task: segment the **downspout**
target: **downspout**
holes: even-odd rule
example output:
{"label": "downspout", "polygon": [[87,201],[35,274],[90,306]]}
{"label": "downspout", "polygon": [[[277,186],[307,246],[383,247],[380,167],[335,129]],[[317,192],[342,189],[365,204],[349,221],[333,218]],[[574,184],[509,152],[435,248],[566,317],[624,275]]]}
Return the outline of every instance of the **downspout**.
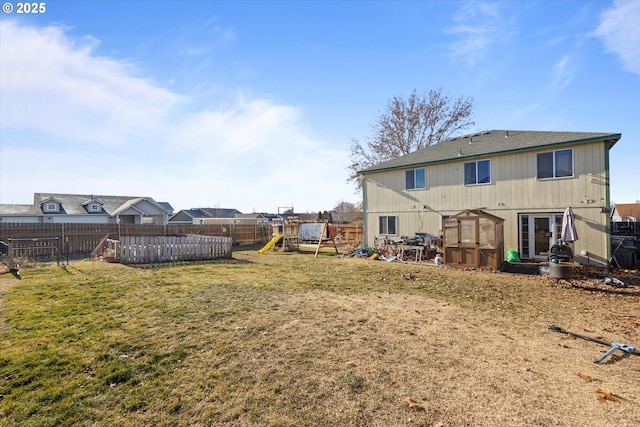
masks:
{"label": "downspout", "polygon": [[606,229],[606,240],[605,244],[606,250],[606,262],[607,268],[611,268],[610,261],[612,256],[611,247],[611,223],[609,211],[611,205],[610,200],[610,172],[609,153],[610,149],[609,142],[605,141],[604,145],[605,149],[604,151],[605,161],[605,209],[603,209],[607,219],[606,220],[605,231]]}
{"label": "downspout", "polygon": [[362,178],[362,188],[363,200],[362,204],[363,216],[363,246],[365,247],[369,246],[368,241],[368,221],[367,206],[368,206],[367,202],[366,181],[366,177],[363,173]]}

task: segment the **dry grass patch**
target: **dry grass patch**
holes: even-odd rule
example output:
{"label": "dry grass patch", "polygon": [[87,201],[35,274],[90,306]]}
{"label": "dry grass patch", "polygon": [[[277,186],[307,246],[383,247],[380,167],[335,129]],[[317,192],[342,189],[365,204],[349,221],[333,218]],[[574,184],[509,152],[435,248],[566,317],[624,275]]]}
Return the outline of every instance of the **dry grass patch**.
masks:
{"label": "dry grass patch", "polygon": [[[6,327],[0,334],[0,423],[8,425],[226,425],[251,426],[528,425],[634,425],[640,418],[640,357],[615,355],[599,365],[592,363],[606,347],[549,331],[547,326],[557,323],[566,329],[619,342],[640,345],[639,295],[592,292],[534,277],[476,271],[465,271],[322,255],[280,254],[257,255],[254,251],[235,252],[235,262],[141,268],[85,262],[72,265],[67,271],[55,268],[26,271],[4,298]],[[619,400],[605,398],[608,392]]]}

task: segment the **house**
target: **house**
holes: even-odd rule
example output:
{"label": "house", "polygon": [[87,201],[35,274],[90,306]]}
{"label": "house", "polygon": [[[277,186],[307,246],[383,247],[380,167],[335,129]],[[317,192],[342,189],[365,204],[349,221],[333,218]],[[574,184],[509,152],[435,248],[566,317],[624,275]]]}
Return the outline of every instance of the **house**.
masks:
{"label": "house", "polygon": [[169,216],[168,209],[173,210],[168,203],[159,203],[149,197],[114,196],[42,193],[35,193],[33,205],[21,204],[0,204],[0,221],[8,223],[109,223],[136,224],[166,224]]}
{"label": "house", "polygon": [[611,216],[611,221],[615,223],[628,223],[635,222],[640,223],[640,203],[632,203],[628,204],[614,204],[612,209]]}
{"label": "house", "polygon": [[611,247],[608,233],[610,196],[609,181],[609,151],[622,136],[618,133],[600,133],[492,130],[445,141],[360,171],[363,179],[363,205],[365,228],[365,244],[373,246],[375,237],[398,239],[404,235],[411,236],[419,232],[442,236],[442,220],[466,209],[480,209],[504,220],[504,249],[517,249],[521,258],[528,260],[543,260],[547,258],[549,248],[559,240],[563,214],[567,207],[572,207],[579,239],[572,243],[575,261],[582,263],[606,265],[610,259]]}
{"label": "house", "polygon": [[237,218],[242,219],[254,219],[261,222],[269,222],[268,215],[269,214],[263,213],[250,213],[248,214],[240,214],[236,216]]}
{"label": "house", "polygon": [[632,203],[628,204],[614,204],[611,214],[611,224],[612,258],[618,266],[628,268],[636,268],[640,267],[640,203]]}
{"label": "house", "polygon": [[174,224],[198,224],[203,222],[208,219],[217,218],[231,219],[235,218],[242,213],[236,209],[220,208],[193,208],[191,209],[181,210],[169,218],[169,223]]}

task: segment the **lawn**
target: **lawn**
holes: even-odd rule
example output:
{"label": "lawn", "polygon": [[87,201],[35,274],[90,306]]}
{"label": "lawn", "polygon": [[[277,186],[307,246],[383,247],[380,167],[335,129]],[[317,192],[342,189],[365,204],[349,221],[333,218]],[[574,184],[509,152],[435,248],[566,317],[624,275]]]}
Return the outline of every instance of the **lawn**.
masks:
{"label": "lawn", "polygon": [[82,260],[67,267],[44,267],[21,270],[22,281],[7,273],[0,278],[0,425],[7,426],[145,426],[425,426],[564,425],[569,426],[636,425],[640,424],[640,357],[617,352],[598,365],[593,361],[608,349],[604,346],[548,330],[551,325],[609,341],[640,345],[640,287],[622,290],[588,286],[580,281],[557,283],[549,278],[349,258],[326,254],[269,253],[259,256],[254,249],[235,251],[233,259],[223,262],[137,267]]}

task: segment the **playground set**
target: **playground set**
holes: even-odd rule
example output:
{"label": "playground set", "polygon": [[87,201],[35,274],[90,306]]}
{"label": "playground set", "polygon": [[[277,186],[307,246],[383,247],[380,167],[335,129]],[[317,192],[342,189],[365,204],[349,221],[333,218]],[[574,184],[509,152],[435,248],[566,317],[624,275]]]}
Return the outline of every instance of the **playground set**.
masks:
{"label": "playground set", "polygon": [[[316,247],[315,254],[316,258],[321,247],[332,246],[338,254],[339,253],[335,239],[335,230],[330,225],[328,221],[321,223],[303,223],[300,218],[295,216],[293,212],[293,208],[278,208],[278,216],[272,220],[272,238],[258,252],[264,255],[268,250],[287,252],[294,252],[300,250],[300,245],[307,245],[311,244]],[[281,209],[290,213],[281,213]]]}

